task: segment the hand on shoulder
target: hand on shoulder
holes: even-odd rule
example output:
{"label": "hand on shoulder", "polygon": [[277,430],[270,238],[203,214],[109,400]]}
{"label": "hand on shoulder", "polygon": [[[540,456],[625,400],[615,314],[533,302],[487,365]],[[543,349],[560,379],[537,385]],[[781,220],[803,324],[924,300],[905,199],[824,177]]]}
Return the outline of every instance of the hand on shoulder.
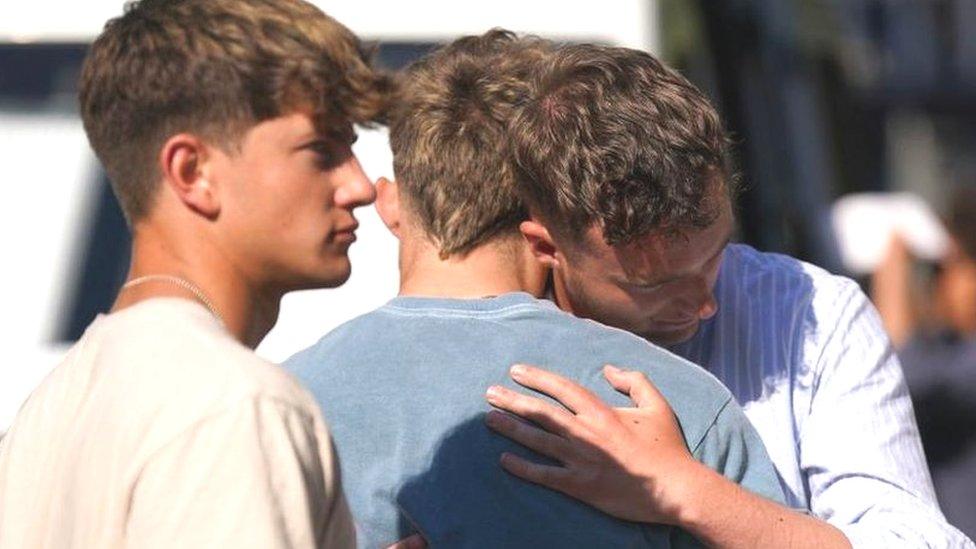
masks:
{"label": "hand on shoulder", "polygon": [[[516,365],[511,370],[512,377],[517,383],[550,396],[562,403],[565,408],[497,386],[490,387],[487,394],[488,403],[500,410],[490,411],[485,420],[493,430],[561,464],[557,466],[538,464],[508,453],[502,455],[501,464],[509,472],[521,478],[564,493],[619,518],[632,521],[676,524],[681,512],[683,479],[693,479],[703,466],[693,459],[685,443],[675,416],[663,396],[642,374],[605,366],[603,375],[614,388],[630,397],[636,407],[610,408],[591,392],[562,376],[532,366]],[[511,413],[532,422],[522,421]]]}

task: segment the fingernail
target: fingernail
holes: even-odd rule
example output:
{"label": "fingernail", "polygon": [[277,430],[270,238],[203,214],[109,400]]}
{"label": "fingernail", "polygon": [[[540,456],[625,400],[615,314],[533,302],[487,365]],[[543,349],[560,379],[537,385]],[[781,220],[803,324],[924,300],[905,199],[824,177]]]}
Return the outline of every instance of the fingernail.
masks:
{"label": "fingernail", "polygon": [[608,364],[604,366],[606,370],[614,374],[621,373],[621,370],[613,365]]}
{"label": "fingernail", "polygon": [[500,387],[496,386],[492,386],[487,389],[486,393],[486,397],[489,402],[495,401],[501,398],[501,391]]}
{"label": "fingernail", "polygon": [[514,364],[510,369],[510,374],[514,377],[518,377],[526,373],[526,366],[519,364]]}

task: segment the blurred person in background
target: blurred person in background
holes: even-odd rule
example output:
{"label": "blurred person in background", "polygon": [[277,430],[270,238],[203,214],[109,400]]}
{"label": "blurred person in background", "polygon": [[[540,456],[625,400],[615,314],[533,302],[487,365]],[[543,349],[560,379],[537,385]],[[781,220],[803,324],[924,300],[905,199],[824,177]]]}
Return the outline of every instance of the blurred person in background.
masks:
{"label": "blurred person in background", "polygon": [[971,537],[976,535],[976,186],[960,186],[950,195],[949,210],[945,223],[950,239],[949,250],[938,264],[928,283],[917,276],[919,268],[901,236],[894,236],[885,258],[872,275],[872,295],[901,358],[907,382],[913,398],[920,431],[938,497],[947,518]]}
{"label": "blurred person in background", "polygon": [[107,172],[133,233],[132,264],[110,314],[98,316],[63,361],[30,396],[0,444],[0,546],[7,548],[134,547],[354,547],[355,537],[328,431],[313,398],[282,369],[251,352],[277,319],[280,298],[290,290],[341,285],[351,273],[347,254],[357,224],[352,209],[373,201],[375,192],[352,153],[353,124],[374,122],[386,111],[388,79],[373,70],[357,38],[343,26],[302,0],[148,0],[127,5],[124,14],[108,22],[85,58],[80,85],[80,106],[87,137]]}

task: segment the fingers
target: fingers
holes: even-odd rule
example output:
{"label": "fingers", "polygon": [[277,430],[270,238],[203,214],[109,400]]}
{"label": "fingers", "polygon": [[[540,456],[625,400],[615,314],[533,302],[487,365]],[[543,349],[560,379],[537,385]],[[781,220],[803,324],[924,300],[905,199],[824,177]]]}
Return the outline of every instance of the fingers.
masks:
{"label": "fingers", "polygon": [[604,374],[609,383],[618,391],[628,395],[638,408],[666,407],[671,409],[667,402],[654,385],[640,372],[620,369],[608,364],[604,366]]}
{"label": "fingers", "polygon": [[574,416],[565,410],[534,397],[518,393],[500,386],[492,386],[487,390],[486,397],[491,405],[499,409],[504,410],[533,422],[555,435],[568,435],[574,432],[572,421]]}
{"label": "fingers", "polygon": [[566,469],[562,467],[537,464],[510,453],[504,453],[501,457],[501,466],[509,473],[524,480],[555,490],[566,493],[571,479],[571,473]]}
{"label": "fingers", "polygon": [[427,547],[426,542],[420,534],[414,534],[389,546],[387,549],[423,549]]}
{"label": "fingers", "polygon": [[572,381],[557,374],[527,365],[517,364],[510,369],[511,378],[521,385],[545,394],[555,399],[575,413],[592,413],[607,407],[593,393]]}
{"label": "fingers", "polygon": [[572,449],[566,440],[498,411],[491,411],[485,416],[486,424],[494,431],[538,453],[557,460],[563,462],[571,455]]}

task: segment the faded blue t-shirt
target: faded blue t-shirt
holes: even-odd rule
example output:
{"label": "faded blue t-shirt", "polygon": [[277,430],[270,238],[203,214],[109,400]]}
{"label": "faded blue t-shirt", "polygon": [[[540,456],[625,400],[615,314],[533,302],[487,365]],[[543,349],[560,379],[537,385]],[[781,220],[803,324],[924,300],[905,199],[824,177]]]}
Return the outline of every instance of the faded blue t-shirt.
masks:
{"label": "faded blue t-shirt", "polygon": [[343,486],[355,519],[361,547],[382,547],[419,530],[433,547],[681,547],[698,545],[686,532],[668,527],[620,521],[556,492],[516,479],[501,469],[497,461],[504,450],[546,461],[487,429],[484,424],[485,390],[494,383],[518,389],[506,373],[514,362],[543,366],[579,382],[614,406],[630,406],[630,400],[612,390],[601,373],[605,363],[644,371],[670,403],[694,457],[756,493],[782,502],[781,488],[760,439],[726,388],[704,370],[631,334],[560,312],[555,306],[522,292],[471,300],[398,297],[381,308],[346,323],[284,363],[316,397],[329,423],[339,457]]}

